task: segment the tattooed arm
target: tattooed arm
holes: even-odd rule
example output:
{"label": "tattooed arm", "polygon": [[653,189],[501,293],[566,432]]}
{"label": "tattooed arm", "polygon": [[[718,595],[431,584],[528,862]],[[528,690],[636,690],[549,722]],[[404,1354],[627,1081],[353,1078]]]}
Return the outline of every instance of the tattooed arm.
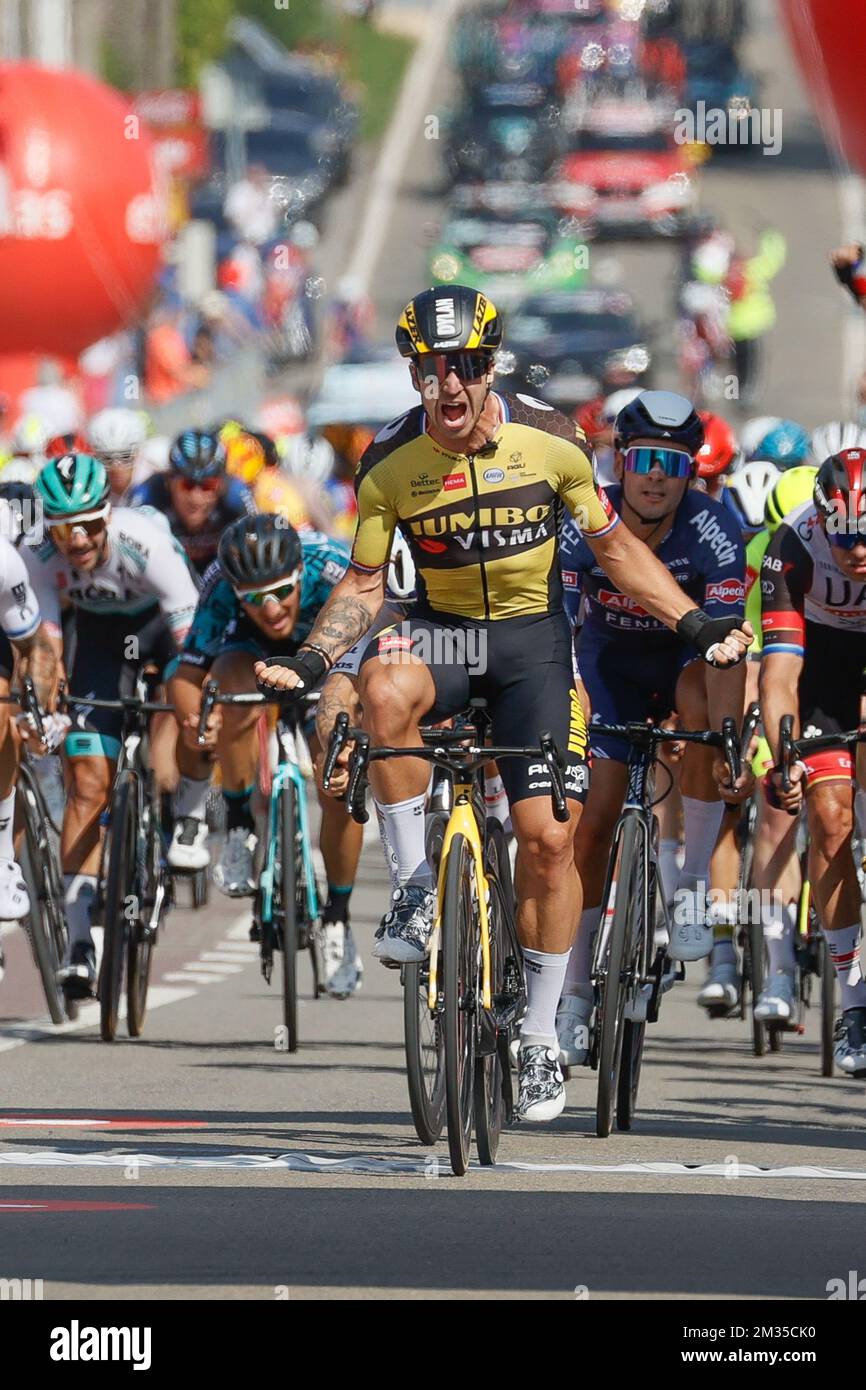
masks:
{"label": "tattooed arm", "polygon": [[[325,681],[320,692],[316,713],[316,734],[319,746],[316,762],[317,780],[320,786],[324,760],[329,740],[338,714],[345,711],[349,716],[350,725],[357,725],[360,718],[361,708],[353,677],[340,673],[330,675]],[[342,797],[348,785],[348,765],[353,745],[347,745],[341,752],[332,776],[328,794],[336,798]]]}
{"label": "tattooed arm", "polygon": [[55,712],[58,686],[62,668],[62,639],[51,632],[43,622],[32,636],[25,639],[18,639],[13,642],[17,655],[17,677],[19,681],[28,676],[32,677],[40,704],[46,712]]}
{"label": "tattooed arm", "polygon": [[[297,660],[306,652],[321,655],[321,668],[329,668],[367,632],[381,608],[384,600],[385,567],[371,573],[356,569],[350,565],[344,576],[335,586],[323,607],[309,636],[300,647]],[[283,690],[290,690],[304,683],[292,664],[283,665],[278,662],[274,664],[257,663],[255,669],[257,680],[262,685]]]}

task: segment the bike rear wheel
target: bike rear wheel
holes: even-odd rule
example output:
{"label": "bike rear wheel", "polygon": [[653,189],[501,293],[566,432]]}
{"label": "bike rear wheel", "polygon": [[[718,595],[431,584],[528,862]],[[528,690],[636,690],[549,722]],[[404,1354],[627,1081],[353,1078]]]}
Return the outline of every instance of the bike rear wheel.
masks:
{"label": "bike rear wheel", "polygon": [[66,952],[67,930],[63,907],[64,899],[55,846],[57,836],[50,819],[37,783],[25,761],[19,769],[18,799],[25,830],[25,852],[21,858],[22,871],[30,898],[30,909],[25,925],[34,959],[39,973],[50,1018],[55,1025],[63,1024],[67,1015],[63,992],[58,983],[57,976]]}
{"label": "bike rear wheel", "polygon": [[116,1035],[130,927],[128,913],[136,898],[135,846],[137,818],[134,775],[130,772],[121,775],[112,798],[105,850],[107,862],[103,900],[104,943],[99,983],[100,1031],[103,1041],[113,1041]]}
{"label": "bike rear wheel", "polygon": [[621,1057],[617,1089],[616,1112],[616,1124],[618,1130],[627,1131],[631,1129],[636,1106],[646,1028],[645,1022],[637,1022],[624,1019]]}
{"label": "bike rear wheel", "polygon": [[[507,1049],[500,1046],[498,1032],[492,1037],[493,1051],[482,1056],[480,1045],[484,1031],[481,993],[479,988],[476,1017],[476,1052],[474,1094],[474,1120],[479,1161],[484,1166],[494,1166],[507,1110],[506,1084],[510,1088],[510,1067]],[[514,909],[509,898],[510,866],[504,833],[498,820],[490,820],[487,825],[486,870],[489,888],[488,921],[490,949],[491,990],[494,1014],[507,989],[506,971],[510,945],[509,919]]]}
{"label": "bike rear wheel", "polygon": [[442,944],[444,1005],[446,1113],[449,1151],[453,1171],[459,1177],[468,1169],[474,1106],[476,1010],[480,947],[471,875],[471,852],[463,834],[456,834],[451,841],[447,863],[442,916]]}
{"label": "bike rear wheel", "polygon": [[145,930],[145,917],[156,898],[162,873],[160,835],[157,819],[149,809],[143,829],[146,837],[145,861],[150,882],[141,885],[143,902],[136,919],[130,925],[127,962],[127,1026],[130,1037],[141,1037],[145,1021],[153,953],[155,942]]}
{"label": "bike rear wheel", "polygon": [[639,937],[640,923],[635,929],[634,916],[642,910],[643,897],[640,831],[636,817],[628,815],[621,833],[614,911],[608,939],[599,1007],[599,1073],[596,1116],[596,1132],[599,1137],[610,1136],[617,1094],[624,1033],[626,994],[625,974],[629,967],[633,944]]}
{"label": "bike rear wheel", "polygon": [[764,985],[764,940],[763,925],[761,921],[750,920],[747,927],[749,952],[747,967],[744,961],[744,970],[748,969],[751,998],[751,1025],[753,1054],[758,1057],[764,1056],[768,1049],[768,1031],[763,1023],[755,1018],[755,1008]]}

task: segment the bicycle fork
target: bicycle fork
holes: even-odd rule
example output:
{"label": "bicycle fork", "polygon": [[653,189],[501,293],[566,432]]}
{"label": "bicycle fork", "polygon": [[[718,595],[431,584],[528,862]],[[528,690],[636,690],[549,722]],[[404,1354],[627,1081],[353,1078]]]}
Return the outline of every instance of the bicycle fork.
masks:
{"label": "bicycle fork", "polygon": [[470,849],[474,863],[481,938],[482,962],[482,1009],[491,1016],[485,1020],[484,1027],[493,1027],[495,1039],[496,1024],[492,1012],[492,1004],[488,904],[489,890],[483,864],[483,854],[476,820],[471,805],[469,790],[465,788],[459,791],[447,825],[441,853],[436,912],[430,946],[428,988],[428,1005],[431,1011],[436,1010],[438,994],[438,957],[446,872],[451,843],[456,834],[462,834]]}

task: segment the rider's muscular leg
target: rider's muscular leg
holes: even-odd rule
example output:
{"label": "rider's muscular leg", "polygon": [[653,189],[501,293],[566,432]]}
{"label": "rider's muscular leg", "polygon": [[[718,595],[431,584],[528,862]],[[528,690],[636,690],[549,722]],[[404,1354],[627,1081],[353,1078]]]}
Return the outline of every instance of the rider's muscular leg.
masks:
{"label": "rider's muscular leg", "polygon": [[[0,803],[13,793],[16,781],[19,757],[19,741],[16,734],[13,715],[18,712],[16,707],[0,703]],[[7,679],[0,678],[0,696],[9,696],[10,684]]]}
{"label": "rider's muscular leg", "polygon": [[[182,725],[190,718],[198,718],[201,702],[202,690],[208,672],[183,663],[168,683],[168,700],[174,706],[177,725]],[[176,746],[177,769],[181,778],[197,781],[209,779],[212,766],[212,757],[210,753],[190,748],[183,738],[178,736]]]}
{"label": "rider's muscular leg", "polygon": [[[222,706],[222,724],[218,738],[218,751],[224,793],[244,793],[256,783],[259,757],[257,727],[262,711],[261,705],[237,706]],[[211,674],[218,683],[222,694],[238,694],[249,693],[254,689],[255,679],[252,670],[252,658],[248,653],[236,652],[223,655],[214,663]]]}
{"label": "rider's muscular leg", "polygon": [[[391,863],[392,882],[397,886],[408,884],[431,887],[433,874],[426,857],[425,830],[425,801],[430,772],[429,764],[422,759],[399,758],[371,764],[370,777],[384,844]],[[362,665],[359,683],[359,693],[364,712],[363,726],[374,744],[411,748],[420,744],[419,722],[435,702],[435,688],[429,669],[417,660],[388,662],[378,658]]]}
{"label": "rider's muscular leg", "polygon": [[830,782],[811,788],[807,793],[807,812],[810,835],[809,873],[827,943],[840,985],[843,1012],[849,1009],[866,1006],[866,984],[862,972],[860,954],[860,895],[851,849],[851,837],[853,826],[853,789],[848,783]]}
{"label": "rider's muscular leg", "polygon": [[[710,860],[718,836],[723,810],[713,772],[714,750],[688,743],[683,754],[680,782],[683,805],[685,836],[685,857],[679,883],[691,886],[696,881],[708,881]],[[694,662],[683,671],[677,684],[675,704],[685,730],[707,729],[709,716],[706,689],[706,675],[700,663]]]}
{"label": "rider's muscular leg", "polygon": [[98,875],[101,841],[99,819],[108,802],[115,764],[113,760],[103,756],[80,756],[69,759],[68,766],[69,785],[61,839],[61,856],[64,873]]}
{"label": "rider's muscular leg", "polygon": [[614,828],[621,810],[627,784],[627,765],[608,759],[597,759],[593,767],[589,793],[574,841],[575,864],[582,892],[583,908],[576,920],[576,928],[563,993],[591,999],[591,964],[595,938],[601,918],[601,902]]}
{"label": "rider's muscular leg", "polygon": [[[363,826],[349,816],[345,804],[324,793],[318,787],[318,798],[322,816],[319,837],[319,843],[329,886],[351,886],[354,882],[363,842]],[[309,742],[311,756],[317,764],[321,754],[321,749],[317,738],[313,737]]]}
{"label": "rider's muscular leg", "polygon": [[571,946],[575,924],[582,908],[582,888],[575,868],[573,843],[582,808],[575,802],[568,802],[570,817],[568,822],[560,823],[553,818],[549,798],[533,797],[520,800],[512,806],[512,822],[518,846],[515,886],[518,904],[517,921],[519,938],[525,949],[554,953],[567,952]]}

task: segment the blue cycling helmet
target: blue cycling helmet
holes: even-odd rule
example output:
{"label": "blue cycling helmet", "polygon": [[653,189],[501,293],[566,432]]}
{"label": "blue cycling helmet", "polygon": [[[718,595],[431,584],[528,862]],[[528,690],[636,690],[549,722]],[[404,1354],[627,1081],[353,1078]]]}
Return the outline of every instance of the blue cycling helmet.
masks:
{"label": "blue cycling helmet", "polygon": [[664,444],[679,445],[694,457],[704,444],[704,425],[691,402],[687,398],[669,391],[646,390],[641,392],[618,413],[614,425],[614,442],[617,448],[627,447],[631,440],[639,438],[655,439]]}
{"label": "blue cycling helmet", "polygon": [[169,465],[171,473],[194,480],[223,476],[226,471],[227,456],[224,445],[215,434],[199,430],[188,430],[178,436],[170,448]]}
{"label": "blue cycling helmet", "polygon": [[766,462],[771,462],[781,469],[797,466],[811,462],[812,457],[810,436],[804,428],[792,420],[782,420],[763,437],[751,457]]}

